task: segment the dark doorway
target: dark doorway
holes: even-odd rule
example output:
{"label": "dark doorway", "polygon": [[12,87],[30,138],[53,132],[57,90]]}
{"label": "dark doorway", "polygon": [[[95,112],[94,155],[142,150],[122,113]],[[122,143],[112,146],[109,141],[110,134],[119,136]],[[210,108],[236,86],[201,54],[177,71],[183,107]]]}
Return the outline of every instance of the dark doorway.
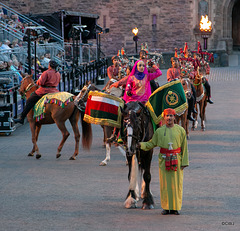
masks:
{"label": "dark doorway", "polygon": [[240,52],[240,12],[239,14],[240,10],[240,1],[236,2],[233,8],[232,15],[232,31],[233,45],[233,49],[235,50],[239,50]]}

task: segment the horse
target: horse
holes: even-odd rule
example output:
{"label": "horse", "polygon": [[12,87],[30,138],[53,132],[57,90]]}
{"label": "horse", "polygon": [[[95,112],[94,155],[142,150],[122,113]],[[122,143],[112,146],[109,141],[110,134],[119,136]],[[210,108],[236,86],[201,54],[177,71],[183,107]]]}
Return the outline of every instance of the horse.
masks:
{"label": "horse", "polygon": [[[110,160],[111,148],[111,143],[106,141],[110,138],[113,133],[114,127],[103,125],[100,126],[102,127],[104,136],[103,141],[103,145],[106,149],[106,154],[105,159],[100,162],[99,166],[106,166]],[[77,97],[76,101],[81,102],[81,105],[83,105],[82,102],[86,102],[87,100],[89,91],[102,91],[94,85],[91,81],[87,81],[86,83],[81,90]],[[117,146],[117,147],[121,153],[125,156],[125,151],[119,146]],[[78,108],[81,110],[85,110],[85,108]],[[111,90],[108,90],[107,93],[111,93]],[[121,94],[121,91],[116,91],[116,92]]]}
{"label": "horse", "polygon": [[136,208],[139,197],[138,177],[139,169],[140,169],[143,176],[144,183],[142,183],[141,192],[141,196],[143,199],[142,205],[142,209],[150,209],[154,208],[154,203],[152,195],[150,191],[150,186],[151,176],[150,169],[153,152],[153,150],[147,151],[140,150],[138,143],[141,142],[150,140],[152,137],[154,132],[150,114],[149,112],[143,104],[139,102],[130,102],[126,104],[122,110],[123,122],[121,131],[121,135],[125,146],[129,169],[128,175],[129,185],[129,190],[124,204],[126,208]]}
{"label": "horse", "polygon": [[[75,149],[74,153],[70,158],[70,160],[75,160],[79,152],[79,148],[80,134],[78,126],[78,122],[80,113],[76,106],[75,106],[74,102],[70,102],[63,108],[56,104],[46,103],[45,108],[45,118],[41,119],[42,120],[36,121],[33,117],[33,113],[34,115],[33,109],[28,113],[27,118],[29,122],[30,127],[32,136],[32,140],[33,146],[32,151],[27,156],[33,156],[36,151],[36,159],[42,158],[40,152],[39,154],[39,149],[37,145],[38,136],[42,125],[47,124],[51,124],[55,123],[58,127],[62,134],[62,139],[58,147],[57,151],[56,158],[58,158],[62,155],[60,153],[62,149],[65,142],[70,134],[67,129],[65,125],[65,120],[69,119],[74,133],[75,141]],[[34,82],[31,75],[27,75],[22,79],[19,91],[20,94],[28,99],[30,97],[31,93],[35,91],[38,87]],[[91,144],[92,140],[92,131],[91,124],[86,123],[83,119],[84,114],[85,113],[81,112],[82,136],[82,146],[87,149],[90,149]]]}
{"label": "horse", "polygon": [[[180,115],[176,115],[176,123],[179,124],[181,120],[181,126],[185,129],[187,137],[188,140],[190,138],[189,131],[189,120],[187,118],[188,111],[187,109],[183,112],[184,113]],[[181,83],[182,85],[187,99],[190,99],[192,96],[191,82],[190,82],[189,78],[181,78]]]}
{"label": "horse", "polygon": [[[201,70],[199,70],[193,81],[193,84],[196,90],[196,102],[199,106],[199,113],[201,121],[201,130],[204,131],[205,131],[205,115],[207,103],[207,95],[206,93],[203,85],[204,77],[202,74]],[[198,113],[194,113],[193,112],[193,116],[195,120],[192,124],[192,130],[194,130],[196,129],[198,124],[197,119]],[[196,104],[195,106],[197,111],[198,112],[198,108]]]}

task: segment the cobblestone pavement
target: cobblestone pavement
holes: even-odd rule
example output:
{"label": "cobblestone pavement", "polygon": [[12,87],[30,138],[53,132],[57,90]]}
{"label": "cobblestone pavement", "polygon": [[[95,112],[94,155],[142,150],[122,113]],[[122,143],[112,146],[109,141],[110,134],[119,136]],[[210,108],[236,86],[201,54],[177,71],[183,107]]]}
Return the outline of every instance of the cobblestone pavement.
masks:
{"label": "cobblestone pavement", "polygon": [[[0,231],[78,231],[110,231],[114,230],[125,231],[135,230],[142,231],[148,230],[157,231],[161,230],[168,231],[176,230],[183,231],[222,231],[240,230],[240,214],[239,210],[240,200],[239,194],[240,182],[237,178],[240,174],[240,157],[239,153],[240,133],[239,121],[240,117],[240,104],[239,95],[240,83],[239,78],[240,70],[236,68],[214,68],[209,78],[212,88],[212,97],[215,104],[207,106],[206,132],[202,132],[199,127],[196,131],[190,131],[190,138],[188,142],[190,159],[190,166],[184,170],[183,205],[180,216],[171,215],[162,216],[161,211],[158,169],[158,155],[159,149],[154,149],[151,172],[152,172],[151,190],[155,201],[155,208],[149,211],[141,210],[141,201],[138,201],[138,209],[125,209],[123,205],[128,188],[127,171],[124,158],[117,148],[112,147],[111,160],[107,166],[103,167],[97,165],[104,159],[105,151],[102,147],[102,130],[100,126],[93,125],[93,143],[90,151],[85,151],[80,146],[80,152],[76,161],[68,160],[74,150],[74,137],[68,122],[67,127],[71,134],[62,151],[62,155],[60,159],[55,158],[57,147],[62,136],[55,125],[43,126],[38,143],[42,157],[39,161],[27,155],[31,148],[31,137],[29,125],[20,126],[9,136],[0,136]],[[166,82],[166,70],[163,70],[163,75],[158,82]]]}

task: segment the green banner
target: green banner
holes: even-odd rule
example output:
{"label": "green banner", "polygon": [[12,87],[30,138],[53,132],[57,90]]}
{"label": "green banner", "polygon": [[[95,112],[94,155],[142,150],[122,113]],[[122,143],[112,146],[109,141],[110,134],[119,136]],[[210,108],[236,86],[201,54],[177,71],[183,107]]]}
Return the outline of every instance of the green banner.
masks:
{"label": "green banner", "polygon": [[177,81],[172,81],[160,87],[152,93],[152,94],[149,98],[148,102],[146,104],[155,123],[158,125],[162,118],[163,118],[162,113],[166,108],[170,108],[175,109],[176,113],[180,116],[188,107],[184,90],[180,81],[181,80],[175,80]]}

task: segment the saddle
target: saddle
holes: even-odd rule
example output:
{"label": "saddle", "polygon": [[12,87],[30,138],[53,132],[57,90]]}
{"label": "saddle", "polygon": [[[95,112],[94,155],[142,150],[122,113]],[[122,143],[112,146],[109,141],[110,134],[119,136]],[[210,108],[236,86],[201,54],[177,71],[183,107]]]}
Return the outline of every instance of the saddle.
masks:
{"label": "saddle", "polygon": [[46,104],[50,103],[52,104],[56,104],[63,108],[68,104],[68,103],[73,101],[73,94],[66,92],[58,92],[56,93],[49,93],[43,96],[42,97],[35,105],[33,109],[34,111],[34,116],[32,117],[36,118],[36,121],[38,121],[44,118],[45,114],[45,108]]}

